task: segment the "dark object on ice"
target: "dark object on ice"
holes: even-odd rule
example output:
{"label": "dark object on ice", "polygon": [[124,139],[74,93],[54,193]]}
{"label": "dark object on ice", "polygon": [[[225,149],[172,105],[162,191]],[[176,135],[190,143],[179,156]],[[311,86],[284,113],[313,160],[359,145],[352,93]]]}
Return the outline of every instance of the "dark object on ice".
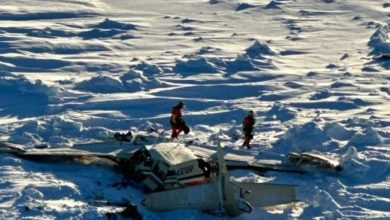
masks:
{"label": "dark object on ice", "polygon": [[237,3],[236,11],[240,11],[248,9],[257,7],[257,6],[246,3],[239,3],[238,5]]}
{"label": "dark object on ice", "polygon": [[132,136],[133,136],[131,132],[132,131],[129,131],[125,134],[119,132],[115,132],[114,134],[114,138],[116,141],[125,142],[131,142]]}
{"label": "dark object on ice", "polygon": [[48,145],[46,144],[38,144],[33,146],[35,147],[33,148],[39,149],[43,149],[48,148]]}
{"label": "dark object on ice", "polygon": [[328,169],[332,169],[338,171],[342,171],[343,169],[339,162],[318,154],[306,152],[301,153],[291,152],[288,155],[289,159],[296,165],[299,166],[303,164],[308,164],[316,166],[321,168]]}
{"label": "dark object on ice", "polygon": [[190,131],[190,129],[185,123],[184,121],[183,126],[183,130],[185,134],[188,134]]}
{"label": "dark object on ice", "polygon": [[139,212],[137,208],[137,206],[132,203],[130,203],[126,205],[125,209],[121,212],[121,216],[125,218],[130,218],[134,220],[142,220],[143,218],[141,214]]}

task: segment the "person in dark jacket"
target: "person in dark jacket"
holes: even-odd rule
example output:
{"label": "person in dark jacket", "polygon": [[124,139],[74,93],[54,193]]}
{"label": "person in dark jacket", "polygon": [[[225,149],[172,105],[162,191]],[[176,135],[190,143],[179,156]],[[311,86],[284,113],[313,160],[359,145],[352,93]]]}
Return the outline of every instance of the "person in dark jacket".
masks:
{"label": "person in dark jacket", "polygon": [[182,110],[184,106],[184,102],[180,101],[177,105],[172,108],[172,111],[170,119],[170,123],[172,130],[171,138],[174,139],[176,138],[177,139],[179,134],[180,134],[183,130],[185,134],[188,134],[190,130],[183,119],[181,111]]}
{"label": "person in dark jacket", "polygon": [[131,142],[131,141],[133,137],[132,132],[130,130],[126,133],[116,132],[114,134],[114,140],[121,142]]}
{"label": "person in dark jacket", "polygon": [[245,136],[245,140],[244,141],[243,146],[245,146],[249,149],[250,149],[250,145],[249,144],[251,139],[253,139],[253,133],[252,135],[254,124],[255,124],[254,113],[253,111],[249,111],[247,116],[244,118],[243,123],[243,131]]}

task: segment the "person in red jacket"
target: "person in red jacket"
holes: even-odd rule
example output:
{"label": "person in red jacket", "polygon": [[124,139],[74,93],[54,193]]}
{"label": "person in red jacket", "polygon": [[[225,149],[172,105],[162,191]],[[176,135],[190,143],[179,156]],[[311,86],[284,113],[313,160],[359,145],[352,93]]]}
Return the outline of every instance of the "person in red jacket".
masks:
{"label": "person in red jacket", "polygon": [[176,138],[177,139],[179,134],[180,134],[183,130],[185,134],[188,134],[190,130],[189,129],[182,117],[182,115],[181,110],[182,110],[184,106],[184,102],[180,101],[177,105],[172,108],[172,113],[170,119],[170,123],[172,130],[171,138],[174,139]]}
{"label": "person in red jacket", "polygon": [[245,136],[245,140],[244,141],[243,146],[246,146],[249,150],[250,148],[250,147],[249,143],[252,138],[253,140],[253,135],[252,133],[255,122],[254,116],[254,112],[253,111],[249,111],[247,116],[244,118],[243,123],[243,131]]}

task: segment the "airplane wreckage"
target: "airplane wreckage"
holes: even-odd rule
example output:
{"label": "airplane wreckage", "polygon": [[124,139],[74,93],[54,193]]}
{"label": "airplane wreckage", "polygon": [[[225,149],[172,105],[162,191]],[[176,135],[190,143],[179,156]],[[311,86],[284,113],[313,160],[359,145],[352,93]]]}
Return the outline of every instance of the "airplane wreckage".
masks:
{"label": "airplane wreckage", "polygon": [[304,164],[310,164],[320,168],[342,171],[342,167],[338,162],[313,153],[289,153],[289,162],[271,159],[257,159],[245,151],[225,149],[219,146],[213,147],[162,141],[151,143],[151,136],[139,135],[132,136],[128,139],[121,134],[115,136],[115,141],[75,145],[70,148],[49,148],[42,146],[25,150],[22,146],[0,141],[0,152],[12,154],[20,158],[42,162],[76,161],[86,164],[93,164],[108,165],[119,169],[124,177],[143,184],[146,195],[142,204],[147,208],[156,211],[167,211],[179,209],[195,209],[207,212],[222,211],[230,216],[237,216],[243,213],[250,213],[254,207],[269,207],[296,202],[296,185],[265,183],[239,182],[230,180],[227,169],[250,169],[264,172],[269,171],[292,172],[305,173],[306,171],[300,167]]}

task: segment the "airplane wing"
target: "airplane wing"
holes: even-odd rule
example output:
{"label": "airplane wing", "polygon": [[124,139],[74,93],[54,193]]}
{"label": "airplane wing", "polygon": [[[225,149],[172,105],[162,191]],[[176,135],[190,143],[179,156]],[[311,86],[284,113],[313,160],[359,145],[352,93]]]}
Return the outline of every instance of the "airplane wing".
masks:
{"label": "airplane wing", "polygon": [[24,149],[23,146],[18,145],[10,143],[0,142],[0,152],[4,153],[8,153],[24,159],[42,162],[46,162],[59,163],[69,161],[75,161],[87,164],[94,163],[94,162],[98,163],[102,162],[97,159],[105,160],[109,163],[103,163],[111,166],[118,162],[118,158],[114,154],[93,152],[75,149],[69,148],[60,148],[30,149]]}
{"label": "airplane wing", "polygon": [[[135,144],[123,142],[118,142],[113,141],[109,142],[105,142],[82,144],[78,144],[70,147],[35,149],[26,149],[22,146],[4,142],[0,142],[0,152],[10,153],[22,158],[40,161],[45,161],[56,162],[67,161],[82,158],[99,158],[108,159],[116,162],[128,159],[138,150],[145,145],[139,144]],[[290,163],[286,163],[281,160],[269,159],[257,159],[251,152],[247,152],[230,149],[224,149],[225,152],[224,157],[225,162],[228,169],[250,169],[260,171],[270,171],[293,172],[297,172],[302,173],[306,171]],[[191,145],[186,147],[191,149],[196,156],[209,160],[218,160],[217,148],[209,146],[201,146]],[[177,144],[181,143],[172,143]]]}
{"label": "airplane wing", "polygon": [[[290,163],[286,163],[282,160],[268,159],[258,159],[250,152],[245,152],[237,150],[228,149],[224,148],[225,153],[224,158],[226,165],[228,169],[250,169],[260,171],[271,171],[292,172],[305,173],[304,170]],[[208,159],[218,160],[217,150],[215,147],[201,146],[191,145],[187,147],[194,151],[194,154],[198,156],[203,158]]]}

